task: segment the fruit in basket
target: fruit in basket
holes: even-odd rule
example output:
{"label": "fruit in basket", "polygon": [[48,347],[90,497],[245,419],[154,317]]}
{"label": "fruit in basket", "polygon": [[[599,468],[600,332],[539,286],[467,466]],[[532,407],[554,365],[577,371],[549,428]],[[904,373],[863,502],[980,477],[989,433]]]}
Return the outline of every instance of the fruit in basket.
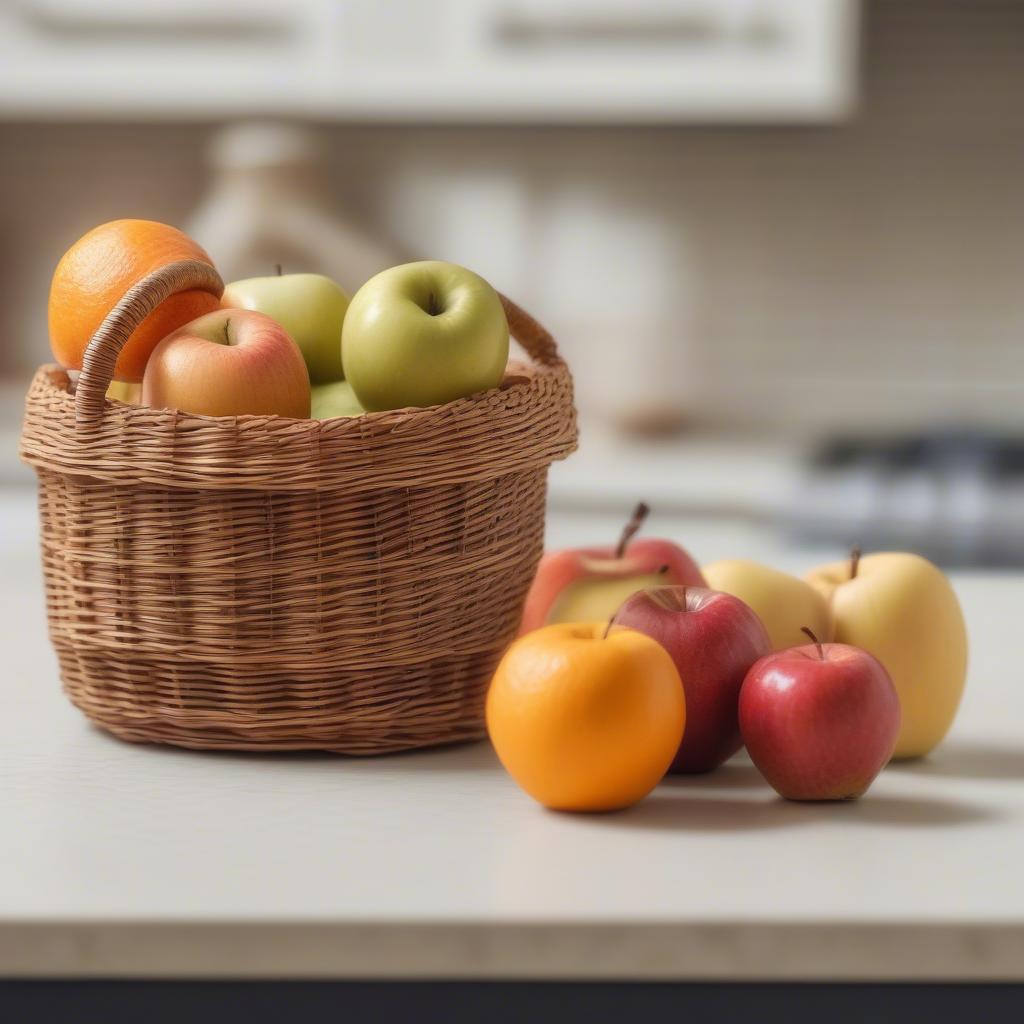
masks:
{"label": "fruit in basket", "polygon": [[313,386],[311,390],[311,418],[320,420],[329,418],[359,416],[364,412],[355,395],[349,382],[344,380]]}
{"label": "fruit in basket", "polygon": [[342,357],[345,374],[364,409],[373,411],[440,404],[495,387],[502,381],[509,353],[509,329],[499,296],[483,278],[460,266],[438,261],[420,261],[391,268],[374,276],[355,293],[345,317],[342,338]]}
{"label": "fruit in basket", "polygon": [[140,383],[130,383],[115,380],[107,387],[106,398],[132,405],[140,405],[142,401]]}
{"label": "fruit in basket", "polygon": [[507,650],[492,680],[486,702],[487,729],[497,754],[509,774],[529,795],[548,808],[571,811],[606,811],[626,807],[645,797],[663,777],[680,745],[686,717],[684,692],[672,659],[660,644],[638,632],[601,623],[553,625],[520,638]]}
{"label": "fruit in basket", "polygon": [[[48,315],[51,346],[56,361],[67,369],[80,369],[87,345],[99,326],[132,285],[159,267],[186,258],[212,264],[207,253],[195,242],[175,227],[147,220],[115,220],[92,229],[67,250],[54,272],[49,296]],[[133,332],[119,355],[113,374],[117,380],[141,382],[148,357],[159,342],[169,333],[200,316],[219,307],[219,295],[191,289],[168,297]]]}
{"label": "fruit in basket", "polygon": [[891,757],[900,728],[900,702],[890,677],[880,662],[866,651],[844,644],[821,644],[816,642],[767,655],[752,666],[741,688],[739,713],[742,736],[754,764],[781,796],[795,800],[840,800],[860,797]]}
{"label": "fruit in basket", "polygon": [[752,608],[764,624],[775,651],[800,645],[806,641],[801,629],[805,625],[824,641],[832,639],[831,611],[827,600],[806,581],[757,562],[743,559],[721,560],[703,567],[702,572],[710,588],[736,596]]}
{"label": "fruit in basket", "polygon": [[277,322],[258,312],[233,309],[219,309],[191,322],[165,338],[152,353],[143,380],[143,403],[149,406],[212,416],[255,414],[307,418],[310,413],[310,387],[306,365],[297,346]]}
{"label": "fruit in basket", "polygon": [[677,772],[706,772],[718,767],[742,747],[738,716],[739,693],[748,669],[771,650],[770,640],[759,618],[744,602],[731,595],[697,587],[674,586],[642,590],[629,597],[614,618],[615,624],[638,630],[661,644],[673,659],[685,694],[687,724],[684,738],[670,770]]}
{"label": "fruit in basket", "polygon": [[884,665],[892,679],[902,706],[902,726],[893,757],[900,759],[924,756],[944,738],[955,716],[965,683],[967,662],[967,636],[964,620],[955,592],[944,574],[928,560],[911,553],[877,553],[861,558],[856,550],[850,559],[817,568],[806,577],[830,602],[835,622],[834,640],[867,649]]}
{"label": "fruit in basket", "polygon": [[342,328],[350,298],[336,283],[326,276],[310,273],[295,273],[245,279],[228,284],[222,297],[222,306],[258,311],[270,317],[282,325],[301,350],[313,385],[339,381],[343,376],[341,345]]}
{"label": "fruit in basket", "polygon": [[627,598],[638,591],[657,586],[677,584],[705,587],[705,581],[698,566],[683,549],[669,540],[652,538],[632,540],[649,513],[648,507],[641,502],[624,528],[617,544],[548,552],[542,558],[526,599],[520,632],[525,633],[550,623],[563,622],[608,621]]}

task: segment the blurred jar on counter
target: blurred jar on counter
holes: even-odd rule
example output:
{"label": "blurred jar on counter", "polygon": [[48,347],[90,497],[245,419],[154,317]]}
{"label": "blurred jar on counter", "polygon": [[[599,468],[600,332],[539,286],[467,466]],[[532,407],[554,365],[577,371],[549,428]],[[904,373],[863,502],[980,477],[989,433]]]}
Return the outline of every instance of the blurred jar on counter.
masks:
{"label": "blurred jar on counter", "polygon": [[351,294],[370,276],[403,260],[399,253],[355,225],[335,201],[328,188],[321,137],[312,129],[298,124],[279,122],[244,122],[223,128],[212,140],[208,154],[212,175],[206,194],[191,219],[187,230],[209,251],[226,281],[272,274],[279,263],[286,272],[318,272],[330,276]]}
{"label": "blurred jar on counter", "polygon": [[658,211],[656,202],[616,195],[611,189],[568,183],[552,191],[543,216],[539,218],[541,237],[536,251],[545,261],[542,308],[551,311],[552,326],[575,374],[580,411],[607,420],[626,433],[645,435],[673,434],[686,426],[697,385],[695,350],[696,317],[695,272],[691,254],[677,225]]}

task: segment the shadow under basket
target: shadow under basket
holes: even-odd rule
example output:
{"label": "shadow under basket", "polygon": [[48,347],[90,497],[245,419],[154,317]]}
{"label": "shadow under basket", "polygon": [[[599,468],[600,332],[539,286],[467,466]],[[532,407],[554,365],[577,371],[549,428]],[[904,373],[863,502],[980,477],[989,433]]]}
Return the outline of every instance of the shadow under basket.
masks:
{"label": "shadow under basket", "polygon": [[512,364],[501,387],[443,405],[319,421],[263,416],[209,417],[128,405],[104,399],[118,352],[137,325],[169,294],[197,287],[220,293],[220,278],[206,265],[185,260],[158,270],[132,288],[91,340],[77,384],[53,365],[39,369],[28,393],[20,454],[38,473],[42,552],[50,633],[69,698],[95,723],[124,739],[228,750],[326,750],[352,754],[373,754],[473,739],[484,735],[483,698],[496,662],[517,631],[525,595],[542,551],[548,466],[577,445],[571,377],[549,334],[517,306],[503,299],[511,331],[532,359]]}

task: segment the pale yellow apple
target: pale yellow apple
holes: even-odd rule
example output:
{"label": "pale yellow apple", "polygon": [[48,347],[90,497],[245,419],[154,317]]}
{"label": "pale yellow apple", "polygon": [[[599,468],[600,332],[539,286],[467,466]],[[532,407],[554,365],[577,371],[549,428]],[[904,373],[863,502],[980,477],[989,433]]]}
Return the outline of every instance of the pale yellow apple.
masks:
{"label": "pale yellow apple", "polygon": [[775,651],[806,644],[809,638],[801,631],[803,626],[811,629],[820,641],[826,642],[832,639],[832,623],[828,600],[806,581],[755,561],[739,559],[717,561],[702,568],[708,587],[738,597],[754,610],[764,625]]}
{"label": "pale yellow apple", "polygon": [[618,577],[588,577],[568,584],[554,601],[548,619],[550,623],[607,621],[613,616],[626,599],[638,591],[666,585],[665,574],[650,573]]}
{"label": "pale yellow apple", "polygon": [[107,398],[131,405],[141,405],[141,395],[142,387],[141,383],[130,383],[115,380],[111,382],[106,393]]}
{"label": "pale yellow apple", "polygon": [[967,659],[967,638],[963,616],[955,593],[945,575],[926,559],[910,553],[879,553],[866,556],[856,564],[848,560],[820,567],[809,573],[806,580],[831,602],[835,626],[834,641],[861,647],[877,657],[887,669],[900,696],[902,724],[893,757],[901,760],[925,755],[941,741],[952,724],[965,683]]}

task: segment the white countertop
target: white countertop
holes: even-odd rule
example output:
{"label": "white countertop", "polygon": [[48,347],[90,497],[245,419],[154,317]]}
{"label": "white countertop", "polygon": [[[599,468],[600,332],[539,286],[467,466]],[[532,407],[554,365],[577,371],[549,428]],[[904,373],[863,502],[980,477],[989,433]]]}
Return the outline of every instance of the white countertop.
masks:
{"label": "white countertop", "polygon": [[[0,620],[6,664],[0,683],[0,822],[0,974],[10,976],[165,976],[927,979],[1024,979],[1024,691],[1016,649],[1024,584],[1021,576],[962,575],[956,581],[968,618],[974,656],[964,706],[949,742],[926,763],[888,769],[863,801],[847,805],[797,805],[779,801],[742,759],[709,777],[666,782],[651,799],[625,814],[582,817],[546,813],[521,794],[499,768],[486,744],[372,760],[314,756],[230,756],[126,745],[95,730],[63,699],[45,632],[31,491],[0,496]],[[800,552],[778,552],[755,534],[727,537],[724,526],[691,523],[686,537],[699,557],[719,557],[727,543],[741,545],[735,554],[796,563]],[[607,528],[603,522],[554,519],[551,540],[588,539]]]}

